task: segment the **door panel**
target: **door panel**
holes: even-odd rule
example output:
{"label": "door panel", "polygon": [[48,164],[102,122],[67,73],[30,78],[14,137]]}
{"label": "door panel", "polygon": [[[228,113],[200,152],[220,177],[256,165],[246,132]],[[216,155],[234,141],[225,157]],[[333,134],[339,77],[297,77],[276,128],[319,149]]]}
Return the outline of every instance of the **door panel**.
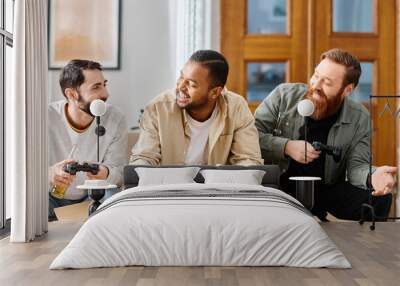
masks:
{"label": "door panel", "polygon": [[[350,33],[342,32],[338,33],[332,31],[332,17],[325,15],[332,15],[333,11],[333,2],[338,0],[320,0],[314,2],[317,11],[315,19],[316,26],[315,49],[314,61],[317,63],[319,59],[319,55],[326,50],[336,47],[344,49],[357,56],[361,62],[367,61],[374,63],[374,70],[372,84],[372,94],[377,95],[395,95],[396,91],[396,74],[395,9],[396,5],[395,0],[376,1],[368,1],[364,2],[374,6],[371,10],[375,12],[372,18],[376,19],[377,25],[374,25],[377,32],[367,33]],[[386,119],[385,121],[379,120],[379,126],[375,124],[374,141],[374,164],[381,165],[389,164],[393,166],[396,162],[395,155],[395,145],[383,147],[386,142],[392,142],[395,137],[395,125],[393,120]],[[378,100],[373,106],[374,109],[380,110],[384,108],[384,100]],[[347,6],[358,1],[356,0],[347,0]],[[377,112],[371,112],[375,117]],[[372,119],[378,122],[376,117]],[[360,14],[359,17],[366,17]]]}
{"label": "door panel", "polygon": [[[227,84],[228,88],[246,97],[247,95],[247,63],[256,62],[282,62],[287,63],[287,69],[285,79],[286,81],[303,82],[307,80],[307,51],[308,47],[307,30],[307,26],[302,21],[307,21],[307,0],[283,1],[286,5],[287,17],[287,34],[247,34],[247,1],[241,0],[221,0],[221,50],[228,60],[231,68]],[[258,105],[259,102],[252,102],[249,104],[253,112]],[[281,5],[282,1],[262,1],[266,3],[277,3]]]}

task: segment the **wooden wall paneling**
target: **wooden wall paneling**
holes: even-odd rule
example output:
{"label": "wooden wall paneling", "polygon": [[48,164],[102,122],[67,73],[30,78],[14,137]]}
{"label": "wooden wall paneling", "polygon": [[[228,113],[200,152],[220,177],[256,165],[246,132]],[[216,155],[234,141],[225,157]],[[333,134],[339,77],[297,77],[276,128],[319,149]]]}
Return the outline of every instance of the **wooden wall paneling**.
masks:
{"label": "wooden wall paneling", "polygon": [[[395,94],[400,95],[400,53],[398,50],[400,47],[400,0],[397,0],[396,3],[396,56],[396,85],[397,83],[396,89],[397,93]],[[397,137],[396,141],[397,149],[396,153],[397,155],[397,165],[398,169],[397,186],[397,193],[396,195],[397,197],[400,191],[400,184],[399,182],[400,178],[399,173],[400,175],[400,115],[399,115],[396,121],[396,131]],[[400,211],[397,209],[395,214],[398,216],[400,215]],[[398,109],[399,111],[400,109],[400,98],[397,105]]]}
{"label": "wooden wall paneling", "polygon": [[[379,1],[379,8],[381,17],[378,16],[379,41],[378,45],[379,49],[377,57],[378,93],[377,95],[396,95],[396,54],[395,29],[396,25],[395,14],[395,0],[387,0],[385,1]],[[390,142],[395,142],[395,126],[393,118],[386,118],[385,116],[386,121],[378,126],[379,130],[377,132],[379,136],[380,146],[386,146],[381,148],[378,146],[379,150],[376,157],[376,164],[381,165],[396,165],[396,148],[395,144],[390,144]],[[384,109],[385,101],[380,100],[378,106],[379,110]]]}
{"label": "wooden wall paneling", "polygon": [[244,12],[246,9],[246,3],[242,0],[221,0],[221,50],[229,62],[230,70],[227,83],[227,87],[231,90],[240,94],[243,94],[243,86],[242,81],[243,77],[242,73],[243,67],[243,40],[245,33],[245,20],[246,16]]}
{"label": "wooden wall paneling", "polygon": [[288,59],[290,62],[290,69],[288,81],[293,82],[299,82],[308,83],[309,78],[308,75],[308,58],[307,54],[309,51],[309,35],[308,28],[309,24],[308,7],[308,0],[293,0],[291,3],[291,12],[290,23],[292,28],[291,41],[291,53]]}
{"label": "wooden wall paneling", "polygon": [[[378,25],[379,38],[378,71],[378,95],[396,95],[396,19],[396,0],[378,1],[379,6]],[[379,143],[378,147],[378,152],[376,152],[376,165],[396,165],[396,125],[393,118],[387,118],[384,124],[380,124],[377,131]],[[392,204],[390,215],[393,216],[396,214],[396,196],[395,194]],[[379,110],[384,109],[384,102],[381,100],[378,105]]]}
{"label": "wooden wall paneling", "polygon": [[314,58],[313,59],[314,66],[319,63],[321,53],[329,49],[329,43],[330,25],[326,18],[331,19],[329,15],[331,14],[332,9],[330,0],[314,0],[315,6],[315,40],[314,44],[315,48]]}

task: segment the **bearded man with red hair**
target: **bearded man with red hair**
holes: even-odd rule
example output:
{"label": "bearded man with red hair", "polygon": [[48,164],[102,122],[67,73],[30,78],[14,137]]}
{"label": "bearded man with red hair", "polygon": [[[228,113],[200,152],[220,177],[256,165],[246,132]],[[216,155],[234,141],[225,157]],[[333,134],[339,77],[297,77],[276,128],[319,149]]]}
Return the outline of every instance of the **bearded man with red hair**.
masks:
{"label": "bearded man with red hair", "polygon": [[[373,174],[369,177],[370,143],[370,116],[368,110],[360,103],[352,100],[349,96],[357,86],[361,73],[361,67],[359,62],[354,56],[347,52],[339,49],[332,49],[322,54],[320,63],[316,67],[308,85],[300,83],[287,83],[279,85],[264,100],[257,109],[255,115],[262,155],[265,163],[279,164],[282,172],[280,179],[281,189],[290,195],[295,196],[295,183],[288,178],[295,176],[310,176],[322,178],[316,184],[314,206],[311,211],[322,220],[326,220],[326,216],[328,212],[341,219],[360,220],[362,203],[369,203],[369,189],[373,188],[372,204],[378,217],[385,218],[389,213],[395,181],[396,167],[386,166],[372,168]],[[314,105],[314,111],[309,118],[305,119],[297,112],[297,104],[304,99],[309,99]],[[340,157],[327,156],[325,152],[318,151],[313,147],[312,142],[318,142],[340,149]],[[308,120],[307,137],[305,142],[305,127],[304,120]]]}

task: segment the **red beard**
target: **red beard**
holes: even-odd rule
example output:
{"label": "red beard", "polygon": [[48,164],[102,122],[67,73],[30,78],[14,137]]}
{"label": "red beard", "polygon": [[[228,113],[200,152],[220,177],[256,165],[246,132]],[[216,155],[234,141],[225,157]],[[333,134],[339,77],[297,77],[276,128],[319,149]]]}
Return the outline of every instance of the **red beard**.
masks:
{"label": "red beard", "polygon": [[315,120],[320,120],[328,117],[336,113],[340,109],[342,102],[342,96],[344,88],[341,88],[337,94],[333,98],[328,98],[325,93],[321,90],[316,90],[310,87],[304,97],[304,99],[308,99],[312,101],[314,105],[315,109],[314,113],[310,116]]}

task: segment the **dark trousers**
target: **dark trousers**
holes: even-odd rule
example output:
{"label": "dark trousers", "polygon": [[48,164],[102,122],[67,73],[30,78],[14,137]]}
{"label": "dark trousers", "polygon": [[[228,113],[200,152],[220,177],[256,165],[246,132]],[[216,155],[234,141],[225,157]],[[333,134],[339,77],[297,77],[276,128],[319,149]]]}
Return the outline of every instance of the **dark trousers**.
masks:
{"label": "dark trousers", "polygon": [[[388,215],[390,210],[392,199],[392,195],[390,194],[383,196],[374,196],[370,197],[369,191],[354,186],[347,182],[342,182],[332,186],[327,185],[317,184],[315,188],[314,199],[314,206],[311,211],[313,215],[317,216],[323,221],[328,212],[338,218],[346,220],[357,220],[361,219],[362,203],[369,203],[371,197],[371,204],[374,208],[377,219],[385,219]],[[296,193],[295,184],[289,184],[288,188],[284,191],[294,197]],[[365,219],[370,220],[371,216],[369,211],[365,210]]]}

